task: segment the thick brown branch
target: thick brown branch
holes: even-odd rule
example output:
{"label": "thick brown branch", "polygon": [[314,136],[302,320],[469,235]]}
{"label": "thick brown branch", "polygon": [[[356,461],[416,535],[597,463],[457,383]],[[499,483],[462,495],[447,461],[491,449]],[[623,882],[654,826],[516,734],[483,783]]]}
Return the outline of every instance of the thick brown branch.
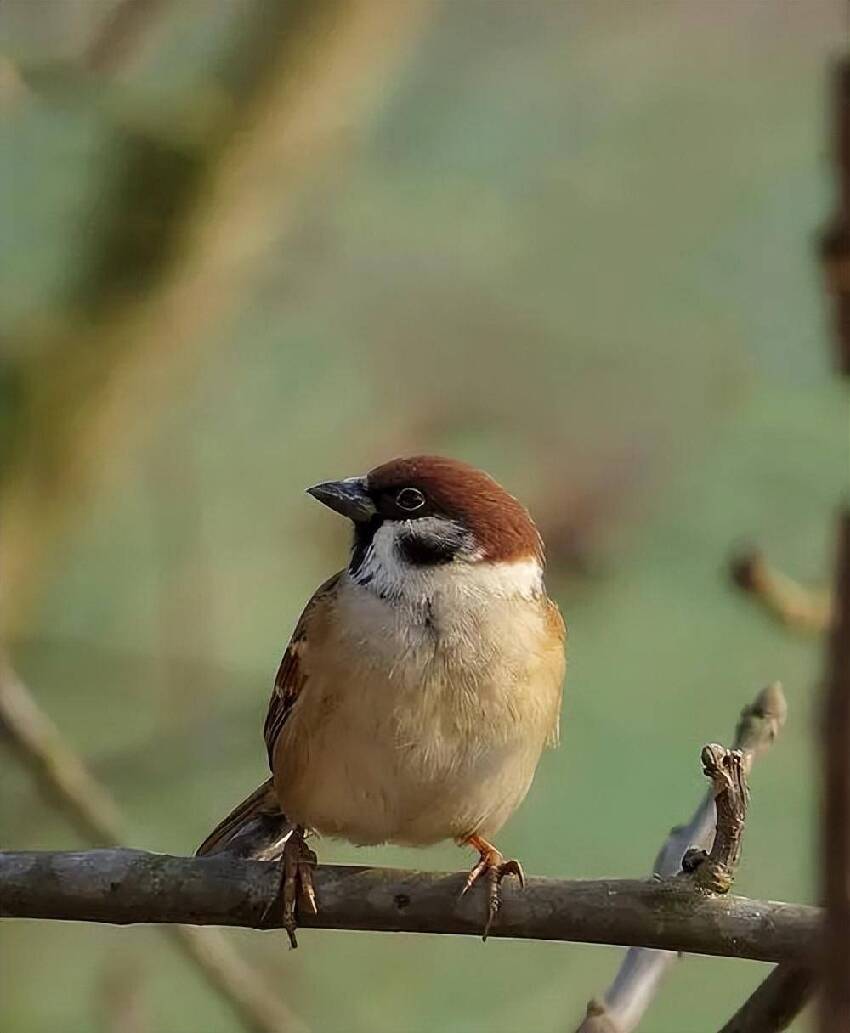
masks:
{"label": "thick brown branch", "polygon": [[841,374],[850,375],[850,58],[846,58],[836,66],[834,81],[834,111],[835,117],[834,146],[837,186],[837,200],[836,211],[831,224],[824,233],[821,242],[821,254],[827,289],[834,299],[834,318],[836,367]]}
{"label": "thick brown branch", "polygon": [[[495,936],[656,947],[668,950],[769,961],[806,961],[817,947],[821,917],[817,907],[698,893],[685,879],[571,881],[532,877],[524,890],[505,886],[504,904],[491,934]],[[0,852],[0,916],[102,922],[117,924],[178,922],[199,925],[222,925],[264,929],[279,926],[281,910],[276,904],[280,882],[278,865],[223,857],[187,858],[125,850],[103,850],[80,853]],[[483,898],[474,892],[460,898],[465,875],[321,864],[315,874],[319,914],[301,916],[304,928],[480,935]]]}
{"label": "thick brown branch", "polygon": [[722,1029],[719,1033],[782,1033],[812,997],[816,980],[813,970],[790,963],[782,963],[773,970]]}
{"label": "thick brown branch", "polygon": [[[675,953],[643,948],[632,948],[626,954],[615,978],[602,999],[591,1001],[578,1033],[628,1033],[636,1028],[654,997],[665,975],[677,958]],[[763,689],[751,704],[742,710],[735,734],[734,748],[741,751],[744,768],[749,771],[754,761],[772,745],[785,723],[787,715],[787,705],[781,685],[777,681]],[[656,875],[671,876],[680,871],[683,857],[690,847],[706,849],[711,845],[716,825],[716,810],[713,790],[708,790],[688,825],[673,828],[656,858],[653,869]]]}

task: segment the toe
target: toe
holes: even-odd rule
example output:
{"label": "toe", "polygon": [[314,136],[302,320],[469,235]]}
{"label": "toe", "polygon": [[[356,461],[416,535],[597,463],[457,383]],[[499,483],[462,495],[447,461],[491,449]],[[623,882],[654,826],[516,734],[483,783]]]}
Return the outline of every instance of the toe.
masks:
{"label": "toe", "polygon": [[315,915],[318,911],[314,885],[312,875],[312,862],[299,866],[299,891],[300,904],[310,913]]}
{"label": "toe", "polygon": [[486,860],[482,858],[475,865],[471,870],[468,875],[460,895],[464,896],[470,889],[484,872],[489,867]]}
{"label": "toe", "polygon": [[497,867],[491,867],[488,871],[488,910],[482,936],[482,940],[486,942],[494,920],[501,906],[501,899],[500,886],[501,876]]}
{"label": "toe", "polygon": [[287,933],[292,949],[298,946],[296,935],[297,922],[296,909],[302,906],[307,913],[317,914],[317,904],[312,874],[317,858],[316,853],[305,845],[301,836],[294,834],[286,844],[283,860],[283,907],[282,924]]}
{"label": "toe", "polygon": [[516,877],[521,888],[525,888],[525,878],[524,871],[520,863],[516,860],[512,859],[505,862],[499,866],[499,874],[500,880],[506,876],[511,875]]}

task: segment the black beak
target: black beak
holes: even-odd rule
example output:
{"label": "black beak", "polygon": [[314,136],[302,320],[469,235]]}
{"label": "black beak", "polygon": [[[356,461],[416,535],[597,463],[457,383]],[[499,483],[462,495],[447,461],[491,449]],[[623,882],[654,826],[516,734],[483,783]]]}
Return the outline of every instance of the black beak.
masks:
{"label": "black beak", "polygon": [[338,481],[330,481],[321,483],[307,489],[306,492],[328,507],[356,522],[367,522],[378,512],[366,489],[365,477],[353,477]]}

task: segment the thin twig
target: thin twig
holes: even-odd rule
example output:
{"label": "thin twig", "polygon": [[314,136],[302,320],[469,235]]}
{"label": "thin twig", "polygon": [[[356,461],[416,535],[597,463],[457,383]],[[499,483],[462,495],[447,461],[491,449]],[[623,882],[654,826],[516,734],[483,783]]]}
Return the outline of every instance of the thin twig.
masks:
{"label": "thin twig", "polygon": [[125,839],[125,830],[119,809],[108,793],[89,772],[81,760],[6,661],[0,659],[0,725],[9,744],[24,767],[29,770],[43,796],[64,815],[86,841],[95,846],[113,846]]}
{"label": "thin twig", "polygon": [[[688,878],[583,881],[530,878],[525,888],[505,887],[503,906],[493,927],[492,936],[642,946],[756,960],[806,962],[818,948],[822,912],[816,907],[699,892]],[[0,916],[59,919],[119,924],[175,922],[237,926],[259,929],[278,928],[281,922],[279,865],[228,857],[188,858],[126,850],[101,850],[80,853],[0,852]],[[301,915],[305,928],[480,935],[485,908],[484,897],[474,892],[460,897],[466,875],[319,864],[314,874],[319,913]]]}
{"label": "thin twig", "polygon": [[[636,1028],[654,997],[664,977],[677,958],[676,953],[632,947],[626,954],[614,979],[601,1000],[595,999],[589,1002],[586,1015],[577,1033],[629,1033]],[[741,751],[744,767],[748,772],[754,761],[772,745],[785,723],[787,715],[787,705],[781,685],[777,681],[763,689],[753,701],[742,710],[734,738],[734,748]],[[708,790],[688,825],[673,828],[654,861],[653,872],[660,876],[672,876],[681,870],[682,860],[687,850],[692,847],[707,849],[712,842],[716,826],[716,810],[713,790]]]}
{"label": "thin twig", "polygon": [[743,755],[740,750],[729,750],[717,744],[704,746],[701,756],[705,774],[711,781],[716,813],[716,831],[711,849],[695,866],[693,857],[688,863],[688,852],[683,859],[683,870],[692,871],[695,885],[708,892],[726,894],[731,889],[735,870],[740,859],[748,796]]}
{"label": "thin twig", "polygon": [[805,634],[820,634],[829,627],[831,602],[829,592],[805,587],[770,564],[761,552],[751,550],[738,555],[731,560],[730,571],[733,582],[753,598],[772,617],[786,627]]}
{"label": "thin twig", "polygon": [[[91,774],[7,663],[0,660],[0,728],[23,764],[29,769],[40,791],[77,829],[82,837],[94,845],[113,846],[123,839],[123,822],[117,805]],[[234,951],[219,932],[176,926],[162,930],[197,966],[208,982],[233,1008],[246,1028],[261,1033],[279,1033],[305,1029],[305,1025]]]}
{"label": "thin twig", "polygon": [[823,989],[820,1028],[823,1033],[846,1033],[850,1028],[850,510],[845,510],[839,519],[835,581],[835,612],[826,661],[822,740],[824,755],[824,790],[821,845],[823,894],[826,910],[822,963]]}
{"label": "thin twig", "polygon": [[719,1033],[780,1033],[785,1030],[808,1002],[813,994],[816,982],[815,972],[811,969],[791,963],[784,963],[775,967],[736,1013],[721,1029]]}

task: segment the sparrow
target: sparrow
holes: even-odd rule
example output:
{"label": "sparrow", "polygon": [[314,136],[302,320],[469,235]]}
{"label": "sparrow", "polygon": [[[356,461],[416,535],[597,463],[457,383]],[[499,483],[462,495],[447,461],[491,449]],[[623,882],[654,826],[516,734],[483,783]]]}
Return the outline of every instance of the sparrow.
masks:
{"label": "sparrow", "polygon": [[276,829],[262,857],[282,860],[283,925],[295,947],[296,906],[316,909],[311,870],[317,858],[304,837],[315,833],[359,845],[394,844],[422,847],[449,839],[474,849],[479,855],[465,882],[464,894],[483,876],[488,886],[484,939],[499,909],[501,881],[509,874],[525,884],[520,862],[505,859],[491,841],[527,794],[544,747],[557,745],[565,662],[565,627],[558,607],[545,593],[543,542],[526,508],[487,474],[455,459],[425,455],[394,459],[362,475],[308,487],[308,494],[353,522],[353,539],[348,566],[324,582],[306,605],[279,665],[263,731],[272,776],[219,824],[196,851],[199,856],[238,849],[257,822]]}

